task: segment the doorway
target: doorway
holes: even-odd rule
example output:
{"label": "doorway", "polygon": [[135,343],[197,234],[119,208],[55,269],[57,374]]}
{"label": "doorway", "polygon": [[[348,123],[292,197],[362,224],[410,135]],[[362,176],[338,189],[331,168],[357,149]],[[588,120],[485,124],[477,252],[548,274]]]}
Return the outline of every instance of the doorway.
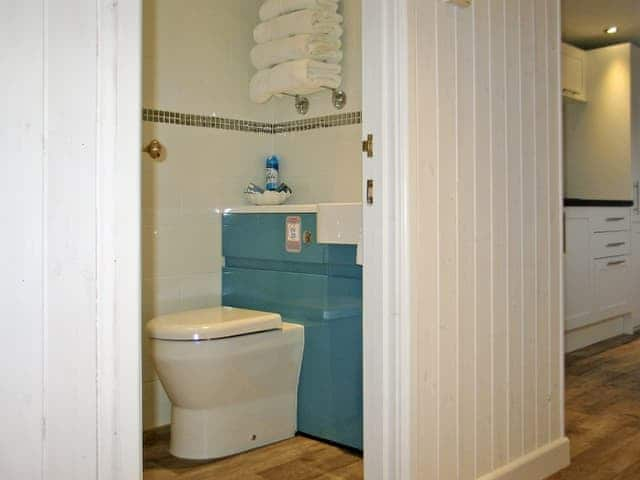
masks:
{"label": "doorway", "polygon": [[[615,2],[562,0],[562,33],[564,197],[564,284],[565,306],[564,330],[565,352],[565,417],[567,434],[571,441],[572,465],[553,478],[584,478],[587,471],[595,478],[634,478],[639,470],[634,457],[613,453],[634,450],[640,426],[635,420],[640,410],[635,380],[640,364],[638,329],[640,279],[638,185],[640,166],[637,155],[639,143],[637,132],[640,119],[638,88],[640,84],[640,29],[636,26],[640,13],[638,2]],[[598,391],[597,397],[586,394]]]}
{"label": "doorway", "polygon": [[[161,149],[157,159],[142,155],[143,291],[143,322],[166,313],[225,304],[225,284],[220,274],[230,262],[223,260],[222,243],[223,217],[242,213],[247,184],[261,185],[265,157],[272,153],[280,156],[280,173],[293,191],[291,216],[309,213],[295,210],[320,203],[350,203],[362,201],[365,176],[376,184],[375,202],[364,206],[363,240],[352,249],[364,264],[364,317],[363,328],[365,405],[364,410],[364,432],[358,442],[324,437],[332,443],[317,443],[317,437],[293,440],[284,450],[305,455],[309,449],[341,458],[349,472],[363,468],[357,452],[340,450],[339,445],[365,450],[365,461],[374,479],[377,471],[396,468],[395,452],[382,452],[381,444],[384,416],[371,413],[394,407],[394,401],[383,400],[383,389],[399,379],[388,377],[382,380],[385,369],[393,369],[392,351],[382,338],[383,298],[396,295],[393,289],[381,293],[377,278],[389,267],[381,264],[380,250],[387,248],[387,239],[378,237],[379,228],[394,218],[380,215],[382,206],[391,198],[392,177],[383,180],[380,164],[370,163],[393,147],[393,135],[382,136],[379,104],[395,100],[373,96],[368,99],[361,91],[376,90],[385,77],[376,75],[367,80],[362,78],[363,56],[379,54],[380,33],[394,26],[381,27],[374,35],[361,29],[359,1],[343,2],[338,13],[343,16],[343,89],[348,102],[338,110],[330,90],[308,96],[308,112],[302,116],[298,110],[298,99],[287,95],[259,105],[251,104],[247,89],[254,71],[249,59],[253,44],[252,31],[259,19],[255,1],[231,2],[227,11],[221,14],[219,3],[197,2],[187,6],[158,1],[145,1],[144,6],[143,146],[157,140]],[[170,401],[153,370],[148,333],[143,330],[143,415],[148,451],[167,445]],[[364,132],[373,132],[377,146],[366,164],[362,162],[361,142]],[[164,465],[159,456],[149,460],[149,466],[187,468],[166,455]],[[385,433],[406,427],[384,425]],[[360,38],[364,36],[373,37],[365,48]],[[371,116],[362,115],[367,103]],[[172,29],[177,23],[189,28]],[[215,468],[198,464],[194,468]],[[349,400],[362,403],[362,397]]]}

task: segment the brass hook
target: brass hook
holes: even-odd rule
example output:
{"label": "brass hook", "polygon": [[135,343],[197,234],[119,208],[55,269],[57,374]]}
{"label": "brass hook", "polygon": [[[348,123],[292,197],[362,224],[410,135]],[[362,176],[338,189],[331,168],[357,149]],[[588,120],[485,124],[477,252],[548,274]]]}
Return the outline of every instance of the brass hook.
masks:
{"label": "brass hook", "polygon": [[145,152],[153,159],[158,159],[162,155],[163,147],[161,143],[157,139],[153,139],[142,151]]}

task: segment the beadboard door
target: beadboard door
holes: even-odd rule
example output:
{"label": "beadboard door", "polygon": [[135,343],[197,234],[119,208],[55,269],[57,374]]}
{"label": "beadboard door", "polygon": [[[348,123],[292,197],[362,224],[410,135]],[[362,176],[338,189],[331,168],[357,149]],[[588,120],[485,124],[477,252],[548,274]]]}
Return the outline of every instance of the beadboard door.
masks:
{"label": "beadboard door", "polygon": [[135,479],[141,476],[140,369],[140,182],[139,169],[140,129],[141,1],[26,0],[2,3],[0,22],[0,83],[4,99],[0,125],[0,150],[4,172],[0,177],[0,198],[3,208],[1,300],[4,318],[0,325],[0,402],[3,418],[0,439],[0,479]]}
{"label": "beadboard door", "polygon": [[450,480],[516,478],[520,480],[544,478],[569,462],[569,448],[564,432],[563,395],[562,195],[560,43],[560,0],[474,0],[465,8],[439,0],[414,0],[410,1],[411,138],[412,154],[409,192],[416,198],[411,203],[412,292],[414,304],[416,359],[416,478]]}

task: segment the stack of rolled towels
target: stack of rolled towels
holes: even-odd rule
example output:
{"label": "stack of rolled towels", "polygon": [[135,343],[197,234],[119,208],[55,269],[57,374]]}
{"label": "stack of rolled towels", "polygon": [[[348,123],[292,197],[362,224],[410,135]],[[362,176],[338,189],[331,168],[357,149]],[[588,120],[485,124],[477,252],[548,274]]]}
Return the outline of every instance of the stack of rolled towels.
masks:
{"label": "stack of rolled towels", "polygon": [[254,30],[254,39],[257,45],[251,51],[251,61],[258,71],[250,81],[250,97],[252,101],[259,103],[267,102],[271,97],[281,94],[302,95],[313,93],[324,87],[336,89],[341,84],[342,36],[342,16],[337,13],[339,0],[266,0],[258,11],[261,21]]}

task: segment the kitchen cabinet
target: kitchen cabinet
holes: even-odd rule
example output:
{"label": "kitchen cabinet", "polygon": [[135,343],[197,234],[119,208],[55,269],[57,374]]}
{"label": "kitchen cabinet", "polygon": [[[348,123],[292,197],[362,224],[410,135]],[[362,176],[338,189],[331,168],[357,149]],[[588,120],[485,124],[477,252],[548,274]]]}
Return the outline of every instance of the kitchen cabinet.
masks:
{"label": "kitchen cabinet", "polygon": [[562,94],[566,97],[578,101],[583,102],[587,101],[586,63],[587,59],[586,52],[576,47],[563,43],[562,46]]}
{"label": "kitchen cabinet", "polygon": [[570,330],[591,324],[592,312],[592,293],[593,289],[592,262],[590,247],[590,242],[592,234],[590,220],[587,209],[567,208],[565,212],[565,253],[564,257],[565,267],[564,277],[565,281],[565,329]]}
{"label": "kitchen cabinet", "polygon": [[[566,207],[565,212],[565,331],[571,331],[617,317],[629,316],[633,310],[634,299],[632,281],[635,275],[640,276],[635,269],[636,263],[632,259],[632,253],[640,254],[640,227],[633,237],[636,241],[632,244],[630,217],[630,209],[621,207]],[[603,340],[605,338],[597,338],[593,341]]]}
{"label": "kitchen cabinet", "polygon": [[603,320],[630,313],[632,311],[631,304],[631,258],[628,256],[618,256],[598,259],[594,259],[592,267],[593,275],[593,289],[594,299],[592,315],[593,321]]}
{"label": "kitchen cabinet", "polygon": [[633,223],[632,228],[632,276],[633,278],[631,286],[632,290],[631,295],[632,300],[633,322],[634,327],[640,326],[640,220]]}

